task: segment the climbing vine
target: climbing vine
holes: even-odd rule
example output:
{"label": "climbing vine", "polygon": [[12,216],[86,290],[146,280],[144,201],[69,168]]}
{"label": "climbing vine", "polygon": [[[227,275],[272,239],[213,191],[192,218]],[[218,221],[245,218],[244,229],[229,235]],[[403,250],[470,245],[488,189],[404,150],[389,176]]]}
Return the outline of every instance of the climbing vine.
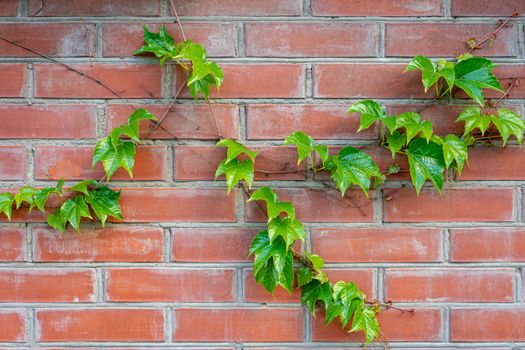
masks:
{"label": "climbing vine", "polygon": [[[417,195],[428,180],[442,193],[446,170],[460,173],[468,161],[468,148],[477,143],[486,143],[501,139],[501,144],[504,148],[512,136],[522,144],[525,122],[519,115],[507,108],[499,108],[499,104],[516,84],[517,80],[512,81],[505,91],[492,72],[496,65],[489,59],[473,56],[472,52],[484,43],[494,41],[497,32],[507,24],[507,18],[489,38],[478,43],[473,39],[467,40],[470,50],[452,60],[441,59],[436,61],[424,56],[414,57],[406,67],[406,71],[420,70],[424,91],[435,90],[435,99],[442,99],[462,91],[478,105],[467,106],[458,116],[456,122],[464,122],[464,131],[461,136],[450,134],[442,136],[434,133],[432,122],[422,118],[418,112],[405,112],[398,115],[389,115],[381,104],[372,100],[361,100],[351,105],[347,112],[360,114],[360,131],[378,125],[381,133],[379,145],[390,150],[393,161],[386,171],[381,171],[370,155],[352,146],[343,147],[338,153],[331,152],[328,146],[317,142],[310,136],[300,131],[293,132],[284,140],[283,145],[295,145],[299,164],[309,159],[311,172],[327,172],[335,187],[343,197],[350,186],[357,186],[368,196],[369,190],[381,186],[389,176],[399,171],[399,165],[394,162],[399,154],[407,158],[411,180]],[[219,164],[215,174],[216,179],[224,174],[228,193],[239,185],[248,196],[248,202],[255,202],[267,217],[266,228],[254,238],[248,253],[254,260],[254,279],[272,294],[279,285],[290,293],[295,288],[301,289],[301,302],[314,314],[317,308],[324,308],[326,324],[339,318],[342,327],[350,332],[363,331],[367,344],[379,338],[380,328],[376,315],[384,308],[392,308],[391,304],[368,299],[355,283],[342,281],[332,282],[327,278],[322,257],[304,249],[304,255],[293,248],[297,241],[305,241],[305,226],[297,219],[295,206],[290,202],[280,200],[278,194],[268,186],[252,190],[257,153],[239,142],[221,137],[216,147],[226,147],[226,156]],[[64,180],[59,180],[56,186],[39,189],[25,185],[15,193],[7,192],[0,193],[0,211],[11,221],[13,207],[19,208],[26,204],[30,213],[35,207],[46,213],[46,204],[52,195],[67,198],[47,218],[48,224],[62,233],[69,225],[79,232],[81,219],[99,221],[103,227],[108,219],[123,220],[119,202],[120,192],[105,185],[120,167],[132,177],[137,147],[142,141],[139,130],[139,121],[150,120],[158,127],[165,115],[158,119],[145,109],[138,109],[128,117],[128,122],[111,130],[109,135],[100,139],[94,149],[92,167],[101,162],[106,175],[98,181],[89,179],[79,182],[64,190]],[[176,43],[163,24],[157,34],[144,27],[144,44],[135,54],[155,54],[162,68],[167,61],[177,65],[187,73],[185,84],[196,101],[201,95],[208,104],[212,85],[219,90],[224,78],[222,70],[218,64],[208,58],[204,47],[186,38],[178,20],[184,41]],[[491,89],[504,94],[497,102],[487,101],[483,89]],[[293,266],[296,259],[302,265],[297,269]]]}

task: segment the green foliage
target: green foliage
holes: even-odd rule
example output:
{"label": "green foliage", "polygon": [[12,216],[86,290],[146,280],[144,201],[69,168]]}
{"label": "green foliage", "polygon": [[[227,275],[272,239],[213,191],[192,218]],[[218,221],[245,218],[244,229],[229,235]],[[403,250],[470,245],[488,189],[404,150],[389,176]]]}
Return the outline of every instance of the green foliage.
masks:
{"label": "green foliage", "polygon": [[[134,166],[136,151],[136,147],[134,142],[140,143],[139,134],[139,122],[142,120],[157,120],[157,118],[144,109],[137,109],[128,119],[128,123],[115,128],[111,131],[109,136],[104,137],[99,140],[95,147],[93,157],[92,168],[100,161],[103,165],[108,182],[112,175],[121,167],[127,171],[130,177],[133,177],[132,171]],[[120,137],[124,135],[129,137],[132,141],[125,141]]]}
{"label": "green foliage", "polygon": [[7,220],[11,220],[12,211],[12,207],[15,200],[15,197],[9,192],[2,192],[4,193],[0,193],[0,212],[1,212],[9,219]]}
{"label": "green foliage", "polygon": [[523,139],[523,134],[525,130],[525,121],[518,115],[512,111],[507,109],[501,108],[497,117],[491,114],[491,120],[499,132],[502,138],[504,147],[508,140],[511,135],[514,135],[520,144],[522,143]]}
{"label": "green foliage", "polygon": [[[251,189],[254,176],[254,160],[256,156],[256,152],[249,150],[243,145],[233,140],[227,139],[222,139],[215,145],[218,147],[227,147],[227,154],[226,158],[222,160],[217,169],[215,175],[215,179],[221,175],[225,174],[228,190],[228,194],[240,181],[244,180]],[[243,157],[247,159],[238,159],[238,157]]]}
{"label": "green foliage", "polygon": [[490,126],[491,122],[490,116],[484,115],[479,107],[475,106],[469,106],[461,112],[455,122],[465,122],[463,137],[478,129],[483,136],[485,132]]}
{"label": "green foliage", "polygon": [[296,145],[298,154],[298,166],[311,152],[316,151],[319,155],[320,159],[324,162],[328,159],[328,147],[325,145],[316,144],[312,137],[303,133],[299,131],[297,131],[287,136],[284,142],[285,145]]}
{"label": "green foliage", "polygon": [[465,142],[455,135],[450,134],[445,137],[442,141],[443,156],[445,162],[446,168],[449,168],[454,161],[459,173],[461,174],[463,167],[465,163],[468,159],[468,148]]}
{"label": "green foliage", "polygon": [[219,89],[224,79],[222,69],[213,61],[208,59],[205,48],[202,45],[194,43],[189,40],[176,44],[173,38],[168,34],[164,25],[162,25],[158,33],[150,32],[146,26],[144,26],[144,39],[145,45],[134,52],[134,54],[153,53],[160,61],[161,66],[168,60],[172,60],[189,73],[187,80],[187,85],[194,98],[197,99],[201,93],[205,99],[208,99],[212,85]]}
{"label": "green foliage", "polygon": [[280,201],[278,195],[274,191],[267,187],[263,187],[253,192],[247,202],[254,201],[265,201],[266,203],[268,222],[277,217],[282,213],[286,213],[289,218],[294,219],[295,217],[295,209],[292,203]]}
{"label": "green foliage", "polygon": [[429,179],[440,192],[442,191],[444,177],[443,173],[445,169],[445,163],[443,153],[443,148],[438,144],[432,141],[428,142],[422,138],[418,138],[411,142],[406,152],[409,161],[411,178],[418,195],[426,179]]}
{"label": "green foliage", "polygon": [[[460,89],[482,106],[484,105],[484,97],[482,89],[487,88],[502,92],[501,86],[499,82],[492,72],[496,64],[486,58],[476,57],[470,57],[461,60],[455,64],[444,60],[439,60],[437,65],[425,56],[415,56],[407,66],[405,71],[420,70],[422,73],[422,82],[426,92],[431,87],[436,84],[436,90],[438,97],[451,92],[455,86]],[[441,93],[439,86],[442,78],[447,86]]]}
{"label": "green foliage", "polygon": [[329,282],[321,282],[317,279],[312,279],[310,282],[303,286],[301,296],[301,304],[306,305],[309,309],[312,314],[315,310],[315,306],[318,301],[322,303],[325,308],[329,306],[331,301],[332,295],[332,290]]}

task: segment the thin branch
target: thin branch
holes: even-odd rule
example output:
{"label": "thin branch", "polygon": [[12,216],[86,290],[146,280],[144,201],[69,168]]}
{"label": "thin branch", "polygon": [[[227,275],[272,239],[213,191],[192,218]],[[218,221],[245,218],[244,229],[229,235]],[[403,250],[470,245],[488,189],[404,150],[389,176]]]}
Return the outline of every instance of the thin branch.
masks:
{"label": "thin branch", "polygon": [[182,37],[184,41],[187,41],[187,39],[183,28],[179,17],[176,9],[172,0],[170,0],[170,4],[176,18],[177,23]]}
{"label": "thin branch", "polygon": [[477,49],[480,49],[483,44],[487,42],[496,38],[499,31],[506,26],[509,21],[513,18],[518,16],[519,14],[516,10],[511,16],[507,17],[505,21],[501,21],[501,22],[497,28],[489,35],[482,40],[482,41],[471,47],[470,48],[467,52],[467,53],[471,53],[473,51]]}

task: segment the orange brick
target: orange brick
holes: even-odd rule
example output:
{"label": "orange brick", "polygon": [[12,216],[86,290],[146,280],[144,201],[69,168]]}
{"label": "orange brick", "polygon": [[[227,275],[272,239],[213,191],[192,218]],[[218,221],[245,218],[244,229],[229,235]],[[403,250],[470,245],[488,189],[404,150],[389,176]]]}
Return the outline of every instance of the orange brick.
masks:
{"label": "orange brick", "polygon": [[22,228],[16,228],[4,227],[0,229],[0,261],[23,261],[24,259],[26,249],[25,247],[26,243],[25,238],[25,230]]}

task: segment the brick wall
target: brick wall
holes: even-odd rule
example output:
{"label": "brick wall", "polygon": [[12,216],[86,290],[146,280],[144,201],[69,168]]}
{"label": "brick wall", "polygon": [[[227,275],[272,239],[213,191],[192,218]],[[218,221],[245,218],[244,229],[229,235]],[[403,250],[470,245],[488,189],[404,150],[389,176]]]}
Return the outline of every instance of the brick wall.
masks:
{"label": "brick wall", "polygon": [[[466,38],[485,36],[493,30],[496,17],[509,15],[515,9],[525,14],[525,2],[518,0],[262,0],[175,0],[188,37],[203,44],[224,69],[225,83],[213,104],[221,134],[242,140],[259,151],[257,183],[272,185],[283,198],[293,200],[308,232],[307,244],[327,260],[330,278],[355,280],[370,297],[416,309],[414,316],[392,310],[379,315],[385,337],[393,348],[511,348],[525,345],[523,189],[525,182],[525,150],[515,147],[473,149],[463,176],[446,184],[443,197],[429,187],[418,198],[412,189],[398,189],[408,180],[405,171],[366,199],[360,191],[350,191],[344,200],[334,191],[327,191],[303,166],[297,168],[294,149],[277,147],[285,136],[298,128],[332,145],[363,145],[384,168],[389,165],[389,153],[373,145],[378,131],[357,132],[358,117],[344,113],[351,102],[363,97],[377,98],[393,112],[416,109],[431,97],[423,93],[418,73],[401,74],[409,57],[419,54],[450,57],[463,49]],[[214,148],[213,122],[205,104],[195,105],[186,91],[157,131],[139,148],[134,181],[119,171],[113,186],[121,187],[125,222],[102,229],[86,224],[80,236],[70,232],[60,236],[46,226],[40,212],[15,212],[13,223],[0,224],[0,347],[13,348],[53,347],[126,348],[278,349],[359,347],[361,337],[347,335],[335,325],[324,327],[322,314],[313,319],[298,303],[299,295],[278,290],[273,297],[254,283],[246,248],[262,224],[260,213],[245,202],[240,190],[227,196],[223,182],[213,182],[213,172],[223,153]],[[26,184],[45,186],[62,177],[68,181],[102,177],[102,168],[90,171],[92,149],[97,139],[124,120],[136,106],[144,105],[158,116],[180,82],[180,73],[168,66],[163,72],[152,58],[130,56],[142,44],[142,24],[172,23],[167,27],[180,39],[166,0],[1,0],[0,34],[105,82],[114,92],[59,65],[0,39],[0,186],[5,190]],[[504,80],[525,75],[523,17],[501,32],[493,47],[479,51],[500,63],[495,73]],[[452,106],[437,105],[423,110],[439,133],[460,131],[454,120],[465,101],[457,99]],[[523,113],[525,83],[513,90],[508,106]],[[281,169],[298,171],[279,175]]]}

